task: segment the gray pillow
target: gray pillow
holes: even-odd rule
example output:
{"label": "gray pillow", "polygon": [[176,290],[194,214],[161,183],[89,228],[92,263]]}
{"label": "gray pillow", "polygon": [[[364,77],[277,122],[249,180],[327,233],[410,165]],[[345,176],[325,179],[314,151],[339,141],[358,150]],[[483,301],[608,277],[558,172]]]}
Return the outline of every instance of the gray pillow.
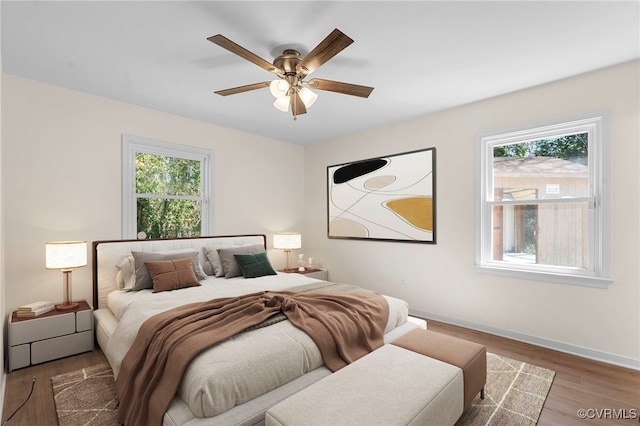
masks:
{"label": "gray pillow", "polygon": [[224,272],[221,261],[216,248],[211,246],[212,247],[206,246],[208,247],[204,247],[204,252],[209,264],[211,265],[211,272],[213,272],[208,275],[212,275],[216,277],[224,277]]}
{"label": "gray pillow", "polygon": [[205,263],[202,265],[204,273],[208,276],[215,276],[215,275],[212,264],[206,256],[206,251],[205,253]]}
{"label": "gray pillow", "polygon": [[135,284],[131,290],[136,291],[144,289],[152,289],[153,287],[151,276],[145,262],[154,261],[173,260],[185,258],[191,258],[194,272],[198,281],[207,278],[199,264],[198,257],[198,252],[194,250],[190,251],[180,250],[173,252],[139,252],[133,251],[132,254],[134,259],[135,269]]}
{"label": "gray pillow", "polygon": [[217,250],[224,272],[225,279],[244,275],[240,267],[235,258],[234,254],[253,254],[265,252],[265,249],[263,245],[254,245],[250,246],[245,246],[229,248],[223,248]]}

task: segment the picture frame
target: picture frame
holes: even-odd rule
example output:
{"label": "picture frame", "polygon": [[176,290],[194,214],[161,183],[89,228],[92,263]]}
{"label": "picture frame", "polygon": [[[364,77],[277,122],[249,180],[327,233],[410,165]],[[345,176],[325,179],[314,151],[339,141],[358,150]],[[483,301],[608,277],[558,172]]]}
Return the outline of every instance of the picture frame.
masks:
{"label": "picture frame", "polygon": [[432,147],[423,149],[329,166],[327,168],[327,238],[406,242],[436,244],[436,149]]}

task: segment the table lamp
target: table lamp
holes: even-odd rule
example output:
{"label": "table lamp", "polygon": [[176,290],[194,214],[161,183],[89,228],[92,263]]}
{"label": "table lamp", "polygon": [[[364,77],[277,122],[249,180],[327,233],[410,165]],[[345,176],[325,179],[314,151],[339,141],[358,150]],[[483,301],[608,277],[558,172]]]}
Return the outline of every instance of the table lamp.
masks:
{"label": "table lamp", "polygon": [[[285,251],[286,257],[286,266],[285,271],[291,271],[290,265],[290,261],[289,257],[292,250],[301,248],[301,234],[296,232],[280,232],[274,234],[273,239],[273,247],[276,249],[280,249]],[[295,267],[294,270],[298,270]]]}
{"label": "table lamp", "polygon": [[55,242],[49,242],[45,243],[46,259],[46,269],[57,269],[62,271],[63,275],[63,282],[65,290],[64,299],[64,303],[56,306],[56,310],[72,310],[78,308],[79,304],[72,301],[71,273],[73,269],[87,265],[87,241],[59,241]]}

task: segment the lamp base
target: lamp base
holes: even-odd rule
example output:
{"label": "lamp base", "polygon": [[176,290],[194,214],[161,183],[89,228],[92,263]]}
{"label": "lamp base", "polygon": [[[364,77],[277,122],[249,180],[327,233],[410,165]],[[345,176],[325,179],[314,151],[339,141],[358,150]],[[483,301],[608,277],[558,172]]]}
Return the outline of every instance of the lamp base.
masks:
{"label": "lamp base", "polygon": [[75,302],[71,302],[67,304],[63,304],[55,305],[55,309],[58,311],[69,311],[77,309],[79,307],[79,303]]}

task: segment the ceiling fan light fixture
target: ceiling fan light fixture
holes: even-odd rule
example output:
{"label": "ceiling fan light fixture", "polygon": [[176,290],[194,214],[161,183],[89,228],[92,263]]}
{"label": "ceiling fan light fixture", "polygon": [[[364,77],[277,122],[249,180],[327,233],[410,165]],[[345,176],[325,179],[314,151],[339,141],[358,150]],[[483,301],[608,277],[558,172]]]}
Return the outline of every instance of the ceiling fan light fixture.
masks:
{"label": "ceiling fan light fixture", "polygon": [[312,106],[316,101],[318,97],[316,93],[309,89],[305,87],[302,87],[299,91],[299,95],[306,108],[308,108]]}
{"label": "ceiling fan light fixture", "polygon": [[273,63],[268,62],[255,54],[220,34],[206,38],[211,42],[279,77],[278,79],[241,86],[213,92],[221,96],[233,95],[269,87],[271,93],[276,99],[273,104],[278,110],[285,112],[291,111],[295,120],[297,116],[307,114],[307,108],[311,107],[319,96],[307,87],[311,87],[315,90],[320,90],[367,98],[374,88],[349,83],[315,78],[308,82],[304,81],[308,76],[351,44],[353,40],[336,28],[307,54],[303,58],[298,50],[290,49],[285,49],[282,54],[274,59]]}
{"label": "ceiling fan light fixture", "polygon": [[274,102],[273,104],[275,108],[283,112],[288,112],[290,103],[290,96],[281,96],[283,97],[278,97]]}
{"label": "ceiling fan light fixture", "polygon": [[269,88],[270,86],[270,91],[272,95],[276,98],[281,98],[287,95],[290,86],[288,82],[285,80],[280,79],[276,79],[271,82]]}

